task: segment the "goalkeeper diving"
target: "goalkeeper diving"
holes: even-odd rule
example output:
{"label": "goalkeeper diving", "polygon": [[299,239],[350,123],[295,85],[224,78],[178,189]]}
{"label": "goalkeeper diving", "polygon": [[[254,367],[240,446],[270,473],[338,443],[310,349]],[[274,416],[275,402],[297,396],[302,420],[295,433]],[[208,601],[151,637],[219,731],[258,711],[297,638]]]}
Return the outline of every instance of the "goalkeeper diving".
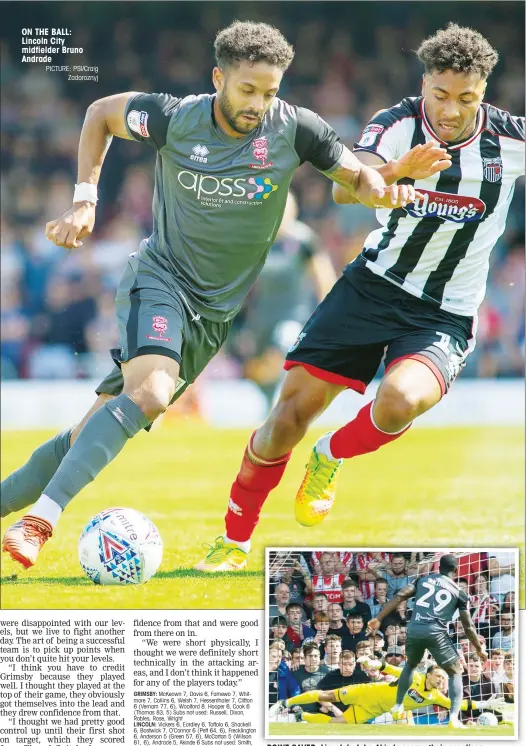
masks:
{"label": "goalkeeper diving", "polygon": [[[372,671],[379,670],[382,674],[396,677],[396,682],[375,682],[348,686],[328,691],[312,690],[284,700],[280,700],[270,708],[269,715],[272,718],[297,705],[316,703],[339,703],[347,708],[341,714],[333,717],[320,713],[311,713],[303,712],[298,708],[297,713],[303,721],[314,723],[334,723],[365,724],[384,714],[389,713],[396,703],[397,682],[403,670],[380,660],[364,656],[356,659],[363,667]],[[405,712],[416,710],[432,705],[438,705],[449,710],[452,702],[443,692],[448,677],[445,671],[437,665],[430,665],[425,674],[415,672],[412,684],[405,697],[403,703]],[[461,711],[474,712],[489,711],[500,714],[505,706],[504,698],[494,697],[486,701],[462,700]]]}

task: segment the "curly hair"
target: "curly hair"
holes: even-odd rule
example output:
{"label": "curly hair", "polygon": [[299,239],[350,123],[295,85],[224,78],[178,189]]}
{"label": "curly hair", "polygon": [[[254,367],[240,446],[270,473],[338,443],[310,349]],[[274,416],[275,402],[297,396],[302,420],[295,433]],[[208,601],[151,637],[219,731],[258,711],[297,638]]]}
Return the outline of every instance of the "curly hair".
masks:
{"label": "curly hair", "polygon": [[441,29],[422,43],[417,51],[418,58],[424,63],[426,72],[437,71],[441,73],[448,69],[456,73],[478,73],[485,80],[491,73],[499,58],[498,53],[484,36],[475,30],[468,27],[463,27],[451,22],[445,29]]}
{"label": "curly hair", "polygon": [[235,21],[229,26],[219,32],[214,42],[214,47],[217,65],[222,68],[236,65],[243,61],[254,62],[264,61],[271,65],[275,65],[284,71],[290,66],[294,56],[294,50],[279,30],[269,24],[258,22],[248,22]]}

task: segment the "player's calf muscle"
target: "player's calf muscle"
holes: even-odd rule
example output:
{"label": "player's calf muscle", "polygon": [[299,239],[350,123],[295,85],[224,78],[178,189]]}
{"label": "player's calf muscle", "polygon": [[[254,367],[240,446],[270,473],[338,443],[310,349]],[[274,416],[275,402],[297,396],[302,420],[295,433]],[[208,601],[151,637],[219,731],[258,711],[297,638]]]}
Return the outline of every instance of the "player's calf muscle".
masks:
{"label": "player's calf muscle", "polygon": [[102,393],[98,395],[98,397],[93,405],[88,412],[81,421],[81,422],[74,426],[71,432],[70,439],[70,448],[76,440],[80,432],[87,421],[91,416],[94,412],[101,408],[106,402],[114,398],[114,396],[109,394]]}

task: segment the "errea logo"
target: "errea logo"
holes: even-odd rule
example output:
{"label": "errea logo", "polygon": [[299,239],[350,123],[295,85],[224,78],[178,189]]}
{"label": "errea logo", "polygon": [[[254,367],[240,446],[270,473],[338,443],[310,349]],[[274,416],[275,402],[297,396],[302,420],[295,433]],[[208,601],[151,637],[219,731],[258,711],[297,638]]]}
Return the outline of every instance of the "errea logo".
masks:
{"label": "errea logo", "polygon": [[207,163],[207,158],[206,156],[210,153],[206,146],[203,146],[199,144],[192,148],[193,153],[190,157],[190,159],[201,163]]}

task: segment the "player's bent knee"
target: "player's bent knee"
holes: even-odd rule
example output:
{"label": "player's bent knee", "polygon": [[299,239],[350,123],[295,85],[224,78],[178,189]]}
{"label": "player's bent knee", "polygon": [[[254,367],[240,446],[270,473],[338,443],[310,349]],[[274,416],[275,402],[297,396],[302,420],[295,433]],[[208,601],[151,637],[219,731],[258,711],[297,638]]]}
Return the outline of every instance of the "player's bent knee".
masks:
{"label": "player's bent knee", "polygon": [[419,394],[411,391],[401,389],[392,385],[386,381],[382,386],[378,393],[376,400],[373,414],[377,425],[381,428],[389,431],[393,429],[400,429],[414,420],[423,410],[424,402]]}
{"label": "player's bent knee", "polygon": [[130,397],[140,408],[151,423],[167,409],[175,393],[176,385],[176,381],[169,372],[162,370],[154,370],[140,384],[130,385],[124,384],[124,393]]}

